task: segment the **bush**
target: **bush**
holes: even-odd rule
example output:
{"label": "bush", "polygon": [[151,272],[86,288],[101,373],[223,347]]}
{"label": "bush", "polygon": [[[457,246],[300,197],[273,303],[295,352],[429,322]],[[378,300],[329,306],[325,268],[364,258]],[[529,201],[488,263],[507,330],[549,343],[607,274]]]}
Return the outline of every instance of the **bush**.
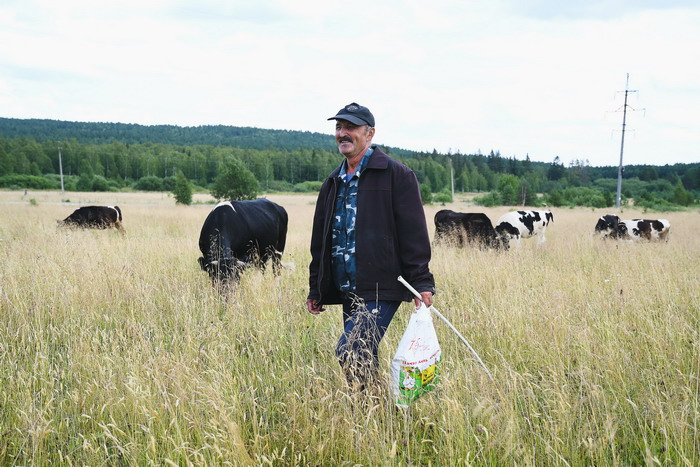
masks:
{"label": "bush", "polygon": [[79,177],[76,183],[75,187],[77,191],[81,191],[88,192],[93,190],[93,180],[94,176],[84,171]]}
{"label": "bush", "polygon": [[163,181],[161,177],[155,176],[147,176],[139,179],[133,186],[135,189],[145,191],[163,191]]}
{"label": "bush", "polygon": [[298,183],[293,186],[293,191],[296,192],[312,193],[313,192],[318,193],[320,190],[323,182],[317,181],[306,181],[304,182]]}
{"label": "bush", "polygon": [[444,190],[439,193],[434,195],[433,198],[433,202],[440,203],[443,205],[446,203],[452,202],[453,201],[451,193],[445,190]]}
{"label": "bush", "polygon": [[60,188],[60,182],[58,186],[51,181],[41,176],[27,175],[5,175],[0,178],[0,187],[11,188],[16,187],[16,189],[53,189]]}
{"label": "bush", "polygon": [[104,177],[97,175],[93,177],[92,190],[94,191],[98,191],[102,192],[109,191],[109,186],[108,182]]}
{"label": "bush", "polygon": [[176,176],[168,176],[163,178],[163,190],[166,191],[173,192],[175,189],[177,178]]}
{"label": "bush", "polygon": [[482,206],[487,207],[501,206],[502,204],[500,196],[497,192],[493,192],[487,194],[483,196],[477,197],[474,198],[474,202],[478,205]]}
{"label": "bush", "polygon": [[281,180],[271,180],[268,185],[268,191],[275,192],[290,192],[294,191],[294,185],[287,181]]}
{"label": "bush", "polygon": [[550,193],[546,196],[547,202],[550,206],[557,207],[561,207],[564,203],[564,199],[561,191],[555,189]]}

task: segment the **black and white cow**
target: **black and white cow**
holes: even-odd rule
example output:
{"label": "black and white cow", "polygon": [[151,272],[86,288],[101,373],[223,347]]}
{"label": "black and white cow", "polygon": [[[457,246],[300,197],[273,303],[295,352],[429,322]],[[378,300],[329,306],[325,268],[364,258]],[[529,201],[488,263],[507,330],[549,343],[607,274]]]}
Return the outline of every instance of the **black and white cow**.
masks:
{"label": "black and white cow", "polygon": [[501,216],[495,228],[499,235],[515,240],[518,247],[520,244],[520,238],[526,238],[536,236],[538,245],[542,244],[546,241],[545,234],[546,228],[549,223],[553,221],[553,215],[551,211],[541,211],[534,210],[530,211],[518,211],[510,212]]}
{"label": "black and white cow", "polygon": [[249,263],[262,267],[271,259],[273,270],[278,274],[281,264],[281,257],[285,247],[288,223],[288,215],[283,207],[266,199],[255,200],[233,201],[221,202],[211,211],[205,220],[199,237],[199,247],[203,256],[198,259],[201,268],[209,273],[212,280],[237,280],[241,272]]}
{"label": "black and white cow", "polygon": [[434,217],[435,227],[435,239],[437,242],[446,240],[455,242],[459,247],[469,244],[498,249],[508,250],[509,246],[508,238],[500,236],[493,227],[492,222],[485,213],[463,213],[450,210],[439,210]]}
{"label": "black and white cow", "polygon": [[62,221],[57,221],[59,226],[85,228],[102,229],[115,228],[123,234],[124,230],[122,223],[122,212],[118,206],[85,206],[79,208]]}
{"label": "black and white cow", "polygon": [[640,219],[622,220],[616,215],[607,215],[600,217],[595,227],[595,233],[600,234],[602,238],[609,238],[633,241],[639,240],[656,241],[668,241],[668,237],[670,230],[670,223],[667,219],[650,220]]}

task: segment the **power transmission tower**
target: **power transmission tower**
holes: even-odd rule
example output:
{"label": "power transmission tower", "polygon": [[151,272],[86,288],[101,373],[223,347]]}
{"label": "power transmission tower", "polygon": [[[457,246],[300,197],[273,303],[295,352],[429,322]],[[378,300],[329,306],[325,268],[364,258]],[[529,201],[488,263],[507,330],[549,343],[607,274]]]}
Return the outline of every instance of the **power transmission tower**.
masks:
{"label": "power transmission tower", "polygon": [[[630,107],[627,103],[629,93],[637,92],[637,90],[629,90],[629,73],[626,74],[626,85],[624,99],[624,103],[622,108],[623,112],[622,131],[621,140],[620,155],[618,171],[618,175],[616,199],[616,207],[619,208],[621,203],[621,197],[622,175],[624,171],[623,162],[624,143],[626,128],[626,118],[627,108]],[[632,108],[633,111],[637,109]]]}

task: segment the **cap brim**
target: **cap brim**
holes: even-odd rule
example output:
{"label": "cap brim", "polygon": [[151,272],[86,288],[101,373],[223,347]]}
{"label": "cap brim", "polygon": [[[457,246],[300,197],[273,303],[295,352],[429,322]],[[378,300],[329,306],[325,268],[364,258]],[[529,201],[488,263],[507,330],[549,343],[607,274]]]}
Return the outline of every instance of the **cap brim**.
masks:
{"label": "cap brim", "polygon": [[336,120],[341,119],[349,121],[354,124],[362,126],[363,125],[369,125],[369,123],[353,115],[347,114],[339,114],[333,117],[327,119],[330,120]]}

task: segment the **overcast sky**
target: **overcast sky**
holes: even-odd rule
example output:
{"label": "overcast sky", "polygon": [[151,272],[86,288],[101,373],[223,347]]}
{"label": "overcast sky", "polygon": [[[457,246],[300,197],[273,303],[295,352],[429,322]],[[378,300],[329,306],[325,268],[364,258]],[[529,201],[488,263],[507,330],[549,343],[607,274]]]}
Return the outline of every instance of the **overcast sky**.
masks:
{"label": "overcast sky", "polygon": [[322,0],[183,0],[3,0],[0,4],[0,117],[193,126],[215,124],[333,133],[334,124],[325,120],[352,100],[370,108],[376,119],[375,143],[415,150],[470,153],[498,151],[504,156],[550,162],[557,156],[567,165],[574,160],[587,160],[594,166],[619,164],[626,73],[630,75],[627,121],[624,164],[700,163],[700,3],[696,0],[418,0],[358,2]]}

